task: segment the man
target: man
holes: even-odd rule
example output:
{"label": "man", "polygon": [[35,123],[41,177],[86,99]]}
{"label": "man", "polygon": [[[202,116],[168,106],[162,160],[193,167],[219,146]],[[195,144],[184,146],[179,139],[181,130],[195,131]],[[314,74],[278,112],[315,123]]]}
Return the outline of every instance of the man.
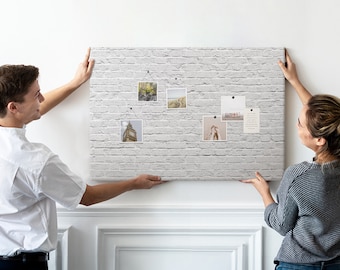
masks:
{"label": "man", "polygon": [[37,119],[61,102],[91,77],[94,61],[90,59],[90,48],[84,60],[79,66],[74,78],[67,84],[50,92],[43,96],[38,82],[39,70],[35,66],[13,65],[6,65],[0,67],[0,190],[0,269],[47,269],[48,252],[54,249],[57,243],[57,225],[56,202],[67,208],[72,209],[81,204],[86,206],[105,201],[133,189],[147,189],[164,182],[158,176],[148,175],[140,175],[126,181],[114,182],[92,186],[87,185],[80,177],[71,172],[63,162],[43,144],[29,142],[25,136],[25,125],[32,121]]}

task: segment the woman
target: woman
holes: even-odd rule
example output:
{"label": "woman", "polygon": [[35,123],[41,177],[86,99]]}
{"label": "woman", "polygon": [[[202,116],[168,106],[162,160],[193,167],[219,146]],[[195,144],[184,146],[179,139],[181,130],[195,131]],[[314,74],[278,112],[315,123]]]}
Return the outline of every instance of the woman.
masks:
{"label": "woman", "polygon": [[285,77],[295,89],[303,105],[297,124],[298,133],[302,143],[315,152],[315,156],[311,162],[303,162],[289,167],[285,172],[277,192],[277,203],[271,195],[269,185],[259,172],[255,173],[256,178],[241,181],[253,184],[262,197],[265,207],[265,220],[269,226],[284,236],[281,247],[275,259],[276,269],[282,270],[291,269],[324,269],[331,270],[340,269],[340,102],[339,98],[328,95],[318,95],[312,96],[299,80],[295,65],[286,51],[286,65],[279,60],[279,65]]}

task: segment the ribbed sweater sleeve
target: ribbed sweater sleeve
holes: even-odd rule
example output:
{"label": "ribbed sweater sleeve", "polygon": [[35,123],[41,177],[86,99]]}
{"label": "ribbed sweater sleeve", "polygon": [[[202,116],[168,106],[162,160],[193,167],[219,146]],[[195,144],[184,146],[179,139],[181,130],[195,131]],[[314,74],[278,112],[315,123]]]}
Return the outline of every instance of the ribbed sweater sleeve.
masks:
{"label": "ribbed sweater sleeve", "polygon": [[270,204],[265,210],[265,220],[269,227],[273,228],[275,230],[283,236],[294,227],[298,214],[298,202],[294,200],[291,193],[289,192],[293,185],[296,178],[304,173],[309,168],[308,163],[304,163],[297,166],[292,166],[287,169],[284,174],[279,188],[277,194],[277,203]]}

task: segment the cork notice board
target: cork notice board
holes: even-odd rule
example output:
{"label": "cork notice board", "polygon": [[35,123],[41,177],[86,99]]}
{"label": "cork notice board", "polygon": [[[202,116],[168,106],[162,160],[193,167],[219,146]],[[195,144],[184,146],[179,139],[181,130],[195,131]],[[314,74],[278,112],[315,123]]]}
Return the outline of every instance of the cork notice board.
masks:
{"label": "cork notice board", "polygon": [[96,62],[91,80],[90,107],[90,167],[91,177],[96,180],[111,181],[125,179],[144,173],[160,175],[165,180],[239,180],[252,177],[257,169],[269,180],[280,180],[284,169],[284,78],[277,64],[278,59],[284,59],[284,48],[111,48],[99,47],[92,49],[92,56]]}

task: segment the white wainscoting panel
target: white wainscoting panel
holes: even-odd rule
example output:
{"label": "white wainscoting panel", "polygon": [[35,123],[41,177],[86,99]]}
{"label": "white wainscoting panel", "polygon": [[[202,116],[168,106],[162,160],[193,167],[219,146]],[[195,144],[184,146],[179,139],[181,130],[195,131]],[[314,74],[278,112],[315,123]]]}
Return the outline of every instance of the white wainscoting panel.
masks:
{"label": "white wainscoting panel", "polygon": [[172,269],[181,270],[193,269],[198,270],[246,270],[261,269],[262,253],[262,227],[248,227],[230,228],[211,226],[213,227],[198,227],[194,228],[178,227],[130,227],[126,226],[118,227],[108,227],[98,226],[98,270],[168,270]]}
{"label": "white wainscoting panel", "polygon": [[265,270],[263,263],[263,258],[267,257],[272,265],[272,256],[264,246],[264,240],[268,241],[268,233],[263,222],[263,208],[245,208],[213,206],[209,207],[151,206],[98,206],[96,207],[80,207],[74,210],[58,209],[58,222],[61,229],[59,233],[59,244],[56,252],[51,254],[50,270],[171,270]]}
{"label": "white wainscoting panel", "polygon": [[50,258],[48,264],[48,266],[49,270],[68,270],[68,260],[69,230],[71,228],[59,228],[58,231],[58,241],[56,250],[50,252]]}

